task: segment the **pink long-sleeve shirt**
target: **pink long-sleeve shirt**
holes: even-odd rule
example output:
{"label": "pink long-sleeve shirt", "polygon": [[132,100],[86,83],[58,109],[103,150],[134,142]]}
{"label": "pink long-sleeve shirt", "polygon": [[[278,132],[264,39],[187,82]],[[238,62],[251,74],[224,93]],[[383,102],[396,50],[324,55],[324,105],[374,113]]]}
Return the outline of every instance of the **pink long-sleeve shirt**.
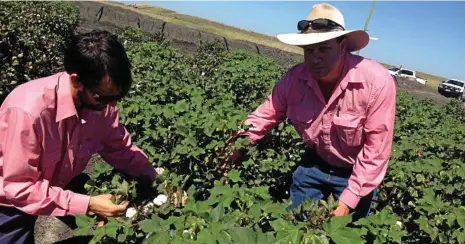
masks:
{"label": "pink long-sleeve shirt", "polygon": [[33,215],[44,215],[57,216],[86,214],[90,197],[63,189],[72,179],[83,171],[94,153],[99,153],[103,159],[117,168],[133,176],[145,175],[153,179],[156,174],[147,157],[139,148],[132,144],[130,135],[123,125],[119,122],[119,113],[116,106],[109,106],[103,111],[99,112],[84,110],[78,113],[76,109],[71,95],[69,74],[62,72],[44,78],[33,80],[19,86],[9,94],[0,109],[0,205],[16,207],[26,213]]}
{"label": "pink long-sleeve shirt", "polygon": [[343,72],[344,76],[327,103],[319,88],[317,81],[313,79],[306,68],[304,63],[299,64],[290,69],[274,87],[271,93],[263,103],[253,112],[249,116],[245,123],[254,126],[247,132],[241,131],[237,135],[248,135],[252,144],[263,137],[275,126],[288,118],[291,122],[300,136],[308,146],[315,149],[319,156],[331,165],[342,167],[353,167],[353,172],[348,181],[348,185],[341,195],[339,199],[351,208],[355,208],[362,197],[368,194],[381,183],[385,175],[391,153],[392,140],[394,128],[396,96],[396,86],[387,69],[375,61],[348,53]]}

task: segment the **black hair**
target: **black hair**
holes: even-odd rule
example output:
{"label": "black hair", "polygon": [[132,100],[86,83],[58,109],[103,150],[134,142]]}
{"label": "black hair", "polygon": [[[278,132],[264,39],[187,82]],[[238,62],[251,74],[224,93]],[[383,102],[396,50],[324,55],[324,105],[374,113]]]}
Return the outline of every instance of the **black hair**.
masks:
{"label": "black hair", "polygon": [[129,92],[132,82],[131,65],[129,59],[123,46],[118,40],[116,36],[106,31],[96,31],[75,35],[67,44],[64,54],[64,68],[67,73],[77,73],[77,79],[87,89],[98,87],[107,74],[113,83],[120,90],[122,98]]}

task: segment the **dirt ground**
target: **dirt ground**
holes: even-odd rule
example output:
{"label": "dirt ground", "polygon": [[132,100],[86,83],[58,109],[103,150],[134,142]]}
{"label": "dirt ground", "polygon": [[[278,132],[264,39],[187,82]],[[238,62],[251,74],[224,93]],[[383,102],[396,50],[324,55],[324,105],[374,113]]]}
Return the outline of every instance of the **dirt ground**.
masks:
{"label": "dirt ground", "polygon": [[406,91],[410,94],[419,99],[431,99],[439,105],[443,105],[449,102],[453,98],[448,98],[443,96],[436,91],[438,90],[434,90],[418,82],[405,79],[398,78],[397,80],[398,84],[398,89]]}

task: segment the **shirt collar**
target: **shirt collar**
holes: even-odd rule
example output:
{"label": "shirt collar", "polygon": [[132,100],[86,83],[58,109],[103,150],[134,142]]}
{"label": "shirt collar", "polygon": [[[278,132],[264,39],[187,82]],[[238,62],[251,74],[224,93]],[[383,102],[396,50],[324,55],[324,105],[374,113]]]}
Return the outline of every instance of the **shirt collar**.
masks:
{"label": "shirt collar", "polygon": [[76,108],[72,97],[70,83],[70,76],[65,71],[58,77],[57,98],[57,102],[56,123],[67,118],[78,115]]}

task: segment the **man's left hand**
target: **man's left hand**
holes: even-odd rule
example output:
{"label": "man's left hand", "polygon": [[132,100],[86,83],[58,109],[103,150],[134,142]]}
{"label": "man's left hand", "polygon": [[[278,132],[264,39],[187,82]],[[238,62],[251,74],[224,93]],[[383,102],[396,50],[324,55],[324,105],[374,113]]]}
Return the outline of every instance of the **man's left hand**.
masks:
{"label": "man's left hand", "polygon": [[336,210],[331,211],[330,214],[331,216],[335,216],[335,217],[348,215],[350,211],[350,209],[346,204],[341,201],[339,201],[338,208],[337,206]]}

